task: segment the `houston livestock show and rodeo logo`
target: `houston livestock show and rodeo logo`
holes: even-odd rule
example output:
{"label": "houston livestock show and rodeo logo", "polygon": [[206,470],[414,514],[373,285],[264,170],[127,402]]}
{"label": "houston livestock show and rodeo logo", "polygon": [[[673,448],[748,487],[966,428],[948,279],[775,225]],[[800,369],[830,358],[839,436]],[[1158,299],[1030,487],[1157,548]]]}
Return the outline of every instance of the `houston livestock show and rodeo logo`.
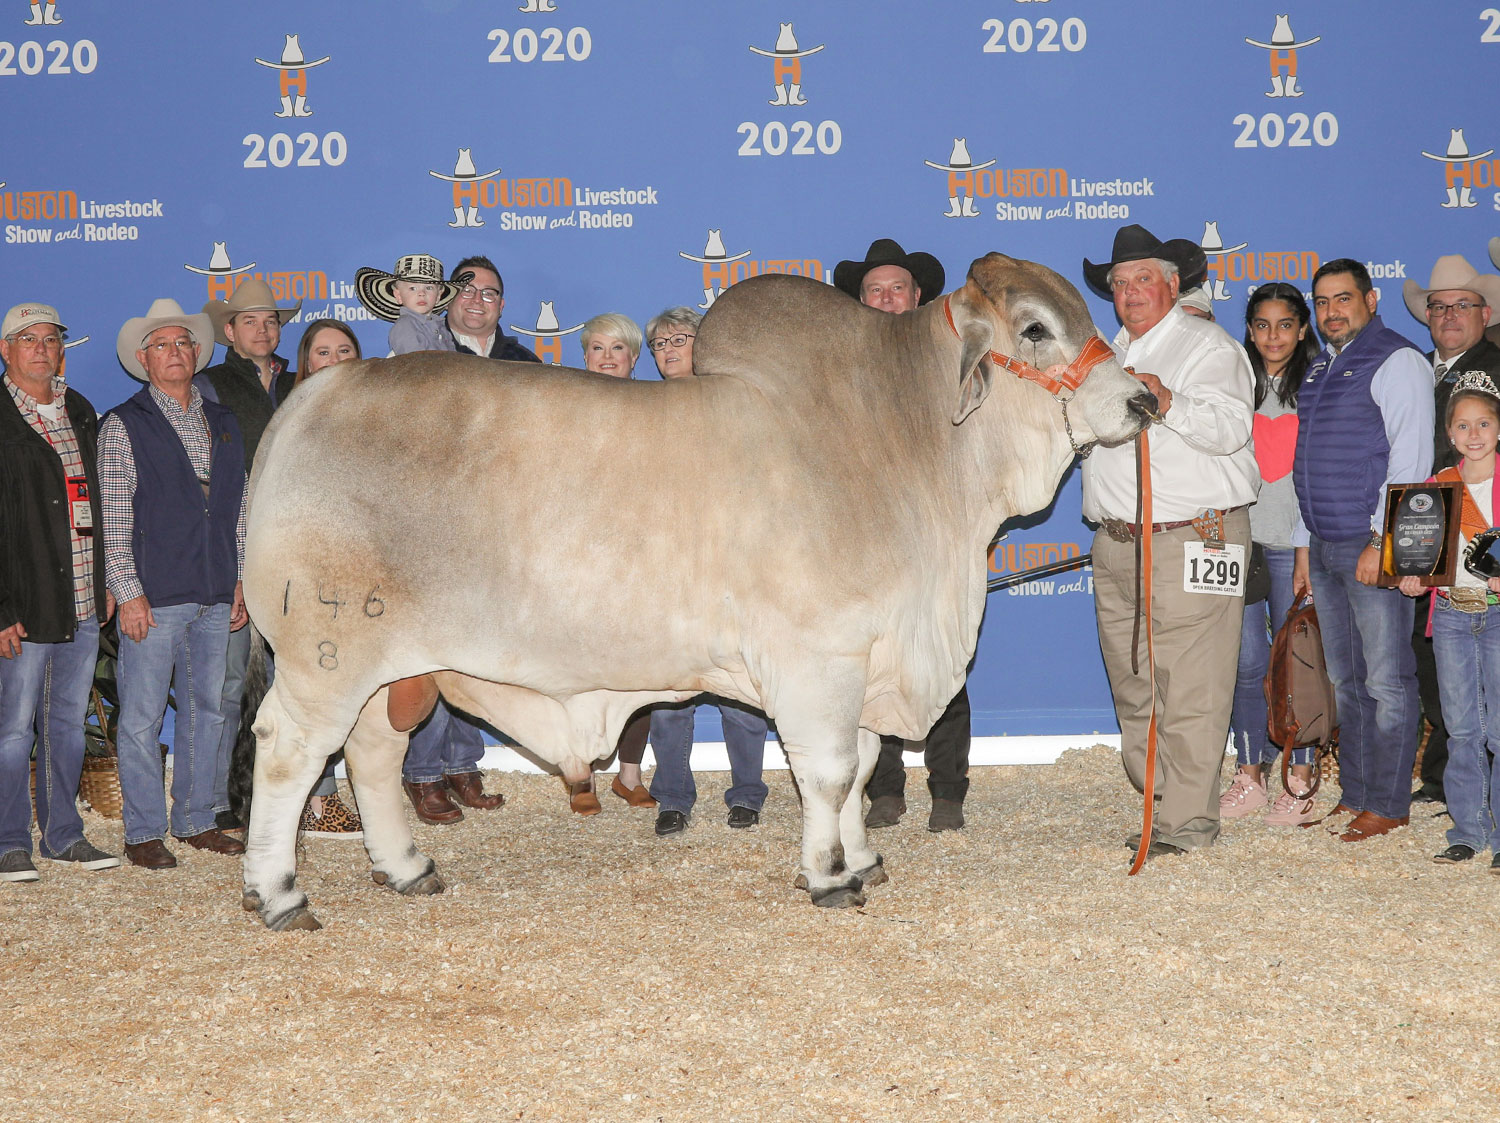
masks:
{"label": "houston livestock show and rodeo logo", "polygon": [[562,365],[563,338],[581,331],[583,321],[569,327],[562,327],[554,308],[555,301],[541,301],[534,328],[511,324],[511,331],[529,337],[531,349],[545,364]]}

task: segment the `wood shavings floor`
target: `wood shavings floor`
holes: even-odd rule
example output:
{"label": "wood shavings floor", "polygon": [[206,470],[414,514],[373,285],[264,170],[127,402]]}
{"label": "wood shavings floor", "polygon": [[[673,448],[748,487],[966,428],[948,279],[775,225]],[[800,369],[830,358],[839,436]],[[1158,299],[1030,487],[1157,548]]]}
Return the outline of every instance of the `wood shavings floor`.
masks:
{"label": "wood shavings floor", "polygon": [[[605,794],[605,812],[586,821],[568,814],[560,783],[547,777],[490,774],[508,804],[450,827],[416,827],[450,890],[413,901],[372,885],[360,845],[307,839],[299,875],[326,930],[276,936],[239,908],[239,863],[177,845],[178,870],[85,872],[40,862],[41,883],[0,886],[0,1031],[9,1045],[0,1092],[0,1120],[424,1121],[429,1120],[1493,1120],[1500,1105],[1500,882],[1483,858],[1456,868],[1432,865],[1448,821],[1419,805],[1411,828],[1352,847],[1316,829],[1271,829],[1255,818],[1227,824],[1218,846],[1126,876],[1125,834],[1138,827],[1139,806],[1112,751],[1096,746],[1047,767],[975,769],[963,833],[928,834],[922,769],[911,769],[907,819],[874,835],[891,877],[860,911],[819,911],[791,887],[801,823],[787,773],[767,773],[773,790],[759,829],[726,829],[722,774],[701,775],[698,814],[684,837],[654,838],[653,817]],[[118,852],[121,824],[86,815],[90,839]]]}

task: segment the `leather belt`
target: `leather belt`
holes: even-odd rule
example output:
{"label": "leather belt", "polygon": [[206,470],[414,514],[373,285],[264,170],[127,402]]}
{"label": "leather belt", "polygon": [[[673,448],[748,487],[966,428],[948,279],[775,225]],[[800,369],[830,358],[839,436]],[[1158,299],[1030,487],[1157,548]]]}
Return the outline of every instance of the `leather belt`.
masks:
{"label": "leather belt", "polygon": [[[1221,527],[1224,516],[1245,506],[1241,505],[1235,507],[1220,509],[1208,509],[1204,514],[1192,519],[1152,524],[1150,529],[1153,534],[1162,533],[1190,526],[1200,527],[1209,526],[1216,528]],[[1101,520],[1100,525],[1112,540],[1123,543],[1135,540],[1140,535],[1140,525],[1122,520],[1108,518]]]}

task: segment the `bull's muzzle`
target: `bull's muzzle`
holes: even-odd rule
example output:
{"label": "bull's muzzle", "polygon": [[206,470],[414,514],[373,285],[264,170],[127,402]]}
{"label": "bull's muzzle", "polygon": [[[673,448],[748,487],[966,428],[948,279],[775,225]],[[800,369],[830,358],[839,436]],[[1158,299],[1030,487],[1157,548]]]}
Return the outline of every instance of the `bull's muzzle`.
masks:
{"label": "bull's muzzle", "polygon": [[1143,423],[1161,420],[1158,400],[1154,394],[1144,390],[1132,396],[1127,403],[1128,408],[1142,418]]}

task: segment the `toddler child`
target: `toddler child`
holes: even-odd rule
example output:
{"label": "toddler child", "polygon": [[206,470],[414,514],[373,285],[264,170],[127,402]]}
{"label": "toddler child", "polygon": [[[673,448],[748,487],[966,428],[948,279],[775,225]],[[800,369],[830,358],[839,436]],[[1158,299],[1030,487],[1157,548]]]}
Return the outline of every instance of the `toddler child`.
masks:
{"label": "toddler child", "polygon": [[370,268],[360,268],[355,275],[356,295],[362,304],[379,318],[394,321],[388,337],[392,353],[397,355],[426,350],[455,351],[456,346],[441,314],[463,285],[443,280],[443,264],[431,255],[415,254],[398,258],[393,274]]}

